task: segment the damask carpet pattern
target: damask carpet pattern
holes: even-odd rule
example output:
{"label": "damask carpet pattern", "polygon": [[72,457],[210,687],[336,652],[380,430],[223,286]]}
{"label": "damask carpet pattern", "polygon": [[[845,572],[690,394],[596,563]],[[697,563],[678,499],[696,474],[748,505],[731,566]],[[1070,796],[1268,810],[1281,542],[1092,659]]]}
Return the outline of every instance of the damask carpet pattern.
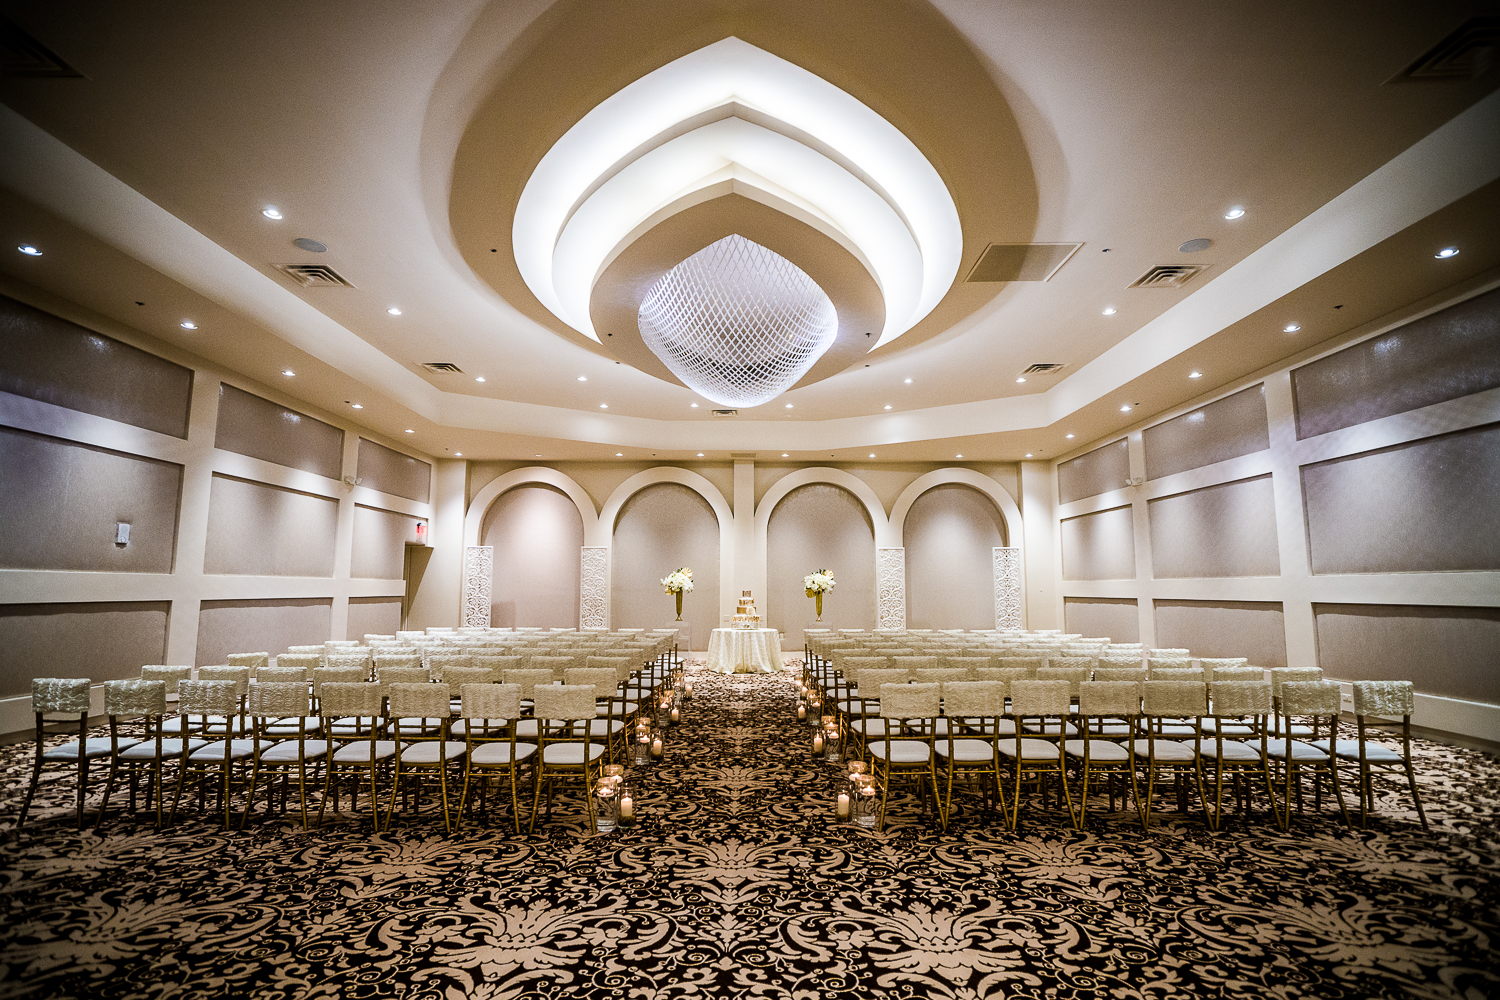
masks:
{"label": "damask carpet pattern", "polygon": [[12,830],[29,773],[28,745],[0,749],[0,997],[535,998],[903,998],[1240,997],[1250,998],[1491,997],[1498,995],[1500,764],[1487,754],[1422,743],[1419,762],[1431,831],[1424,833],[1401,796],[1387,796],[1369,830],[1348,833],[1327,801],[1281,834],[1259,801],[1249,818],[1232,814],[1218,834],[1168,801],[1148,834],[1128,811],[1109,815],[1100,797],[1086,832],[1074,832],[1063,812],[1029,802],[1017,835],[971,799],[942,834],[911,799],[895,798],[883,834],[834,824],[830,803],[836,767],[808,754],[809,728],[794,721],[790,677],[696,675],[696,696],[660,763],[630,772],[642,805],[641,823],[626,832],[593,836],[584,827],[581,801],[560,797],[535,835],[513,835],[504,807],[466,821],[452,837],[431,812],[398,815],[389,833],[373,833],[363,811],[304,834],[295,814],[254,816],[245,832],[226,832],[196,809],[159,835],[148,820],[112,815],[97,837],[71,825],[67,785],[50,782],[22,832]]}

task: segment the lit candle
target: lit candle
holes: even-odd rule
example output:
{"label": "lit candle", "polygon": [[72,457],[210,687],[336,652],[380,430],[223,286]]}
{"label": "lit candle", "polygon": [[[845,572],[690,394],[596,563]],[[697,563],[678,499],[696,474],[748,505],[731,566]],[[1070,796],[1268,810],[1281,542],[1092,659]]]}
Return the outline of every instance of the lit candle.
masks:
{"label": "lit candle", "polygon": [[656,737],[651,744],[651,753],[653,757],[660,758],[663,753],[663,743],[661,737]]}
{"label": "lit candle", "polygon": [[685,681],[684,686],[685,694],[687,697],[691,697],[693,693],[693,683],[690,679]]}
{"label": "lit candle", "polygon": [[619,818],[623,821],[629,821],[634,819],[634,811],[633,798],[627,794],[620,799],[619,808]]}
{"label": "lit candle", "polygon": [[670,711],[670,719],[672,723],[676,723],[680,722],[680,709],[674,705]]}
{"label": "lit candle", "polygon": [[841,792],[837,795],[836,808],[836,815],[839,820],[846,820],[850,817],[851,807],[850,798],[847,793]]}
{"label": "lit candle", "polygon": [[812,750],[814,754],[823,753],[824,742],[821,733],[817,733],[813,738],[812,745]]}
{"label": "lit candle", "polygon": [[807,715],[807,709],[805,705],[799,704],[797,707],[797,717],[799,721],[805,720]]}

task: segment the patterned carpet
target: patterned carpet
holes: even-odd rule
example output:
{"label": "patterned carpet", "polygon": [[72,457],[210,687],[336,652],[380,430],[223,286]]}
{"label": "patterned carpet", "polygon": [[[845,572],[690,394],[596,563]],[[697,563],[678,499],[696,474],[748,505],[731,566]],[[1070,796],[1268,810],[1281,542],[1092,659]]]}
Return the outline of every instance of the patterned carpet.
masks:
{"label": "patterned carpet", "polygon": [[1500,763],[1486,754],[1423,743],[1420,754],[1430,834],[1389,799],[1368,832],[1347,833],[1332,812],[1306,818],[1282,835],[1263,810],[1208,834],[1199,815],[1172,815],[1143,835],[1132,814],[1096,815],[1086,833],[1073,832],[1064,815],[1033,807],[1017,836],[977,809],[958,812],[947,835],[925,825],[913,801],[895,802],[883,835],[833,825],[829,803],[835,767],[807,754],[808,728],[795,724],[788,677],[697,675],[697,695],[661,763],[631,772],[643,805],[642,822],[619,835],[584,835],[580,802],[560,799],[544,831],[517,838],[501,812],[448,838],[431,815],[399,819],[384,836],[351,819],[305,834],[291,817],[255,818],[246,833],[226,833],[194,811],[161,836],[147,822],[114,817],[98,837],[69,827],[66,787],[48,787],[41,812],[18,836],[12,829],[28,775],[29,746],[0,748],[0,997],[591,998],[763,997],[768,998],[1186,997],[1307,998],[1500,996],[1495,936],[1500,930]]}

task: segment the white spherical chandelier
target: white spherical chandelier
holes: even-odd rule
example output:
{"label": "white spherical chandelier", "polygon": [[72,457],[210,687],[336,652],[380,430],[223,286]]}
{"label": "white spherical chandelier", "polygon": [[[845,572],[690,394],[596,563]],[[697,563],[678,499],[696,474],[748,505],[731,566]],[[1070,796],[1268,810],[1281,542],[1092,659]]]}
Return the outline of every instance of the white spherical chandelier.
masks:
{"label": "white spherical chandelier", "polygon": [[732,234],[695,253],[668,271],[646,293],[637,312],[643,341],[683,383],[706,398],[727,407],[754,407],[770,400],[795,384],[833,343],[839,326],[836,310],[826,293],[793,262],[742,236]]}

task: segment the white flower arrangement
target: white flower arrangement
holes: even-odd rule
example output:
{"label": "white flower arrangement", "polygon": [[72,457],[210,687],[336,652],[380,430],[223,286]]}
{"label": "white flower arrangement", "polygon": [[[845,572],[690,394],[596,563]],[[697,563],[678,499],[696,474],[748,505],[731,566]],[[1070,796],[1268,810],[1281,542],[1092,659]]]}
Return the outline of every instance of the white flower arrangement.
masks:
{"label": "white flower arrangement", "polygon": [[833,589],[836,584],[832,570],[819,569],[804,577],[804,587],[808,598],[818,593],[824,593]]}
{"label": "white flower arrangement", "polygon": [[667,594],[688,593],[692,592],[694,588],[691,569],[686,566],[674,571],[661,581]]}

